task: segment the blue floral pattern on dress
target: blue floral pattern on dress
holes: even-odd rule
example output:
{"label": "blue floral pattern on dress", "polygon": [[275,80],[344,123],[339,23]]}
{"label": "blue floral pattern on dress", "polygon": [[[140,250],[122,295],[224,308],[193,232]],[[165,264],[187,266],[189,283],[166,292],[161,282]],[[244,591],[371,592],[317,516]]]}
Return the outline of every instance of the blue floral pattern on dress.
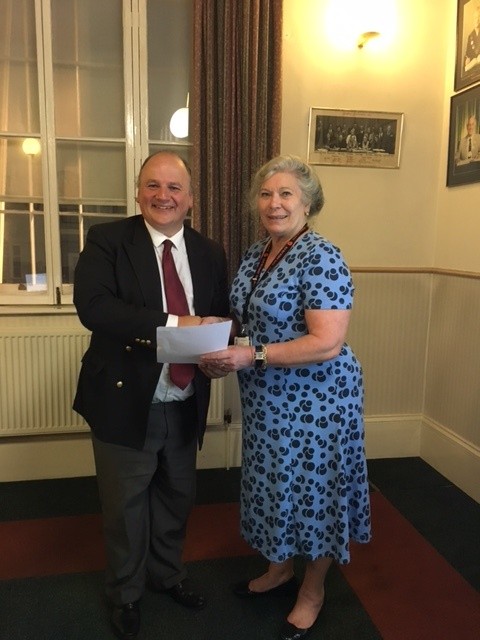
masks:
{"label": "blue floral pattern on dress", "polygon": [[[349,562],[349,541],[368,542],[371,536],[369,494],[364,446],[363,403],[363,386],[361,366],[349,346],[345,343],[338,357],[322,363],[289,367],[267,367],[264,371],[247,368],[238,372],[243,418],[241,505],[241,530],[246,541],[271,561],[279,563],[298,555],[310,560],[329,556],[342,564]],[[349,271],[338,248],[313,231],[309,231],[300,238],[277,266],[259,281],[251,297],[248,310],[248,332],[254,345],[290,341],[307,333],[304,309],[351,309],[353,297],[353,285]],[[239,319],[266,241],[262,240],[254,244],[246,253],[232,286],[231,297],[232,308]]]}

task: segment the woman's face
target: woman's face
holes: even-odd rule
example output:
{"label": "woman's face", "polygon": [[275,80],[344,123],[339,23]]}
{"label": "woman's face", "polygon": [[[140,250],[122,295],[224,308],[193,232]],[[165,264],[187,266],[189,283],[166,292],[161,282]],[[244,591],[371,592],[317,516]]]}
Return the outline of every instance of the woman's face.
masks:
{"label": "woman's face", "polygon": [[271,237],[277,239],[283,239],[287,240],[294,236],[304,226],[309,208],[302,200],[302,193],[295,176],[290,173],[279,173],[273,175],[262,184],[257,200],[257,205],[261,222]]}

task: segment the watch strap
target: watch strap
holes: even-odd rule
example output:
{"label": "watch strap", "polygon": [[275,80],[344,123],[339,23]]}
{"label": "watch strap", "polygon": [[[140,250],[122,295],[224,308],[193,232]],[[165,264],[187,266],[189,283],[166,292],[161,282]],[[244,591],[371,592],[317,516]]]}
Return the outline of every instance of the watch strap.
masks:
{"label": "watch strap", "polygon": [[254,355],[254,365],[255,369],[265,370],[267,363],[267,354],[265,345],[255,346]]}

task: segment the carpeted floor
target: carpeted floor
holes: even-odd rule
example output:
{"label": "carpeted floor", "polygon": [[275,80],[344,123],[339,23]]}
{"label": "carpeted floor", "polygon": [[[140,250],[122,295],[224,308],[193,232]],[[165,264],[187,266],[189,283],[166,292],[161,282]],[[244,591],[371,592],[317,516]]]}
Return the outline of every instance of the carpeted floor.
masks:
{"label": "carpeted floor", "polygon": [[[264,562],[257,556],[193,562],[189,564],[189,575],[194,582],[202,585],[209,607],[199,612],[186,611],[167,596],[147,592],[142,600],[142,639],[207,640],[263,640],[276,638],[282,620],[293,603],[292,597],[268,598],[253,602],[244,602],[229,594],[231,582],[261,571]],[[102,572],[94,572],[0,582],[0,600],[3,604],[0,637],[4,640],[105,640],[112,638],[108,620],[108,610],[104,603],[99,604],[103,578]],[[340,572],[336,569],[328,575],[328,605],[311,639],[332,640],[342,638],[360,640],[379,640],[381,636]]]}
{"label": "carpeted floor", "polygon": [[[334,567],[328,575],[326,607],[309,638],[315,640],[477,640],[480,627],[479,561],[480,507],[419,459],[369,461],[370,479],[376,489],[372,492],[373,540],[369,545],[352,545],[352,564],[340,568]],[[26,483],[5,483],[0,486],[0,640],[100,640],[112,638],[103,594],[104,553],[97,492],[94,477]],[[263,571],[264,561],[251,551],[239,536],[237,495],[238,497],[239,469],[199,471],[198,501],[189,523],[185,552],[191,578],[202,585],[210,604],[204,611],[193,613],[184,610],[167,597],[147,592],[142,601],[142,638],[184,640],[275,640],[282,620],[291,605],[289,598],[264,598],[255,602],[244,602],[231,595],[231,583]],[[295,570],[300,577],[304,567],[298,562]]]}

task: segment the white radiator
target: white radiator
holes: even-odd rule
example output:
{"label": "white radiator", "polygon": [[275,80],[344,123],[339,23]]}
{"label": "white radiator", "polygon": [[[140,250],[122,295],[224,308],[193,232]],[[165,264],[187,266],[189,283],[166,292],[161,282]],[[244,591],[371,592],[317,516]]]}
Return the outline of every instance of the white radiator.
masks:
{"label": "white radiator", "polygon": [[[86,431],[88,428],[82,418],[71,409],[79,371],[81,358],[89,343],[89,333],[69,330],[65,332],[42,330],[29,334],[9,331],[7,335],[0,335],[0,436],[40,435]],[[211,425],[223,425],[223,380],[215,380],[212,384],[212,392],[208,420]]]}

